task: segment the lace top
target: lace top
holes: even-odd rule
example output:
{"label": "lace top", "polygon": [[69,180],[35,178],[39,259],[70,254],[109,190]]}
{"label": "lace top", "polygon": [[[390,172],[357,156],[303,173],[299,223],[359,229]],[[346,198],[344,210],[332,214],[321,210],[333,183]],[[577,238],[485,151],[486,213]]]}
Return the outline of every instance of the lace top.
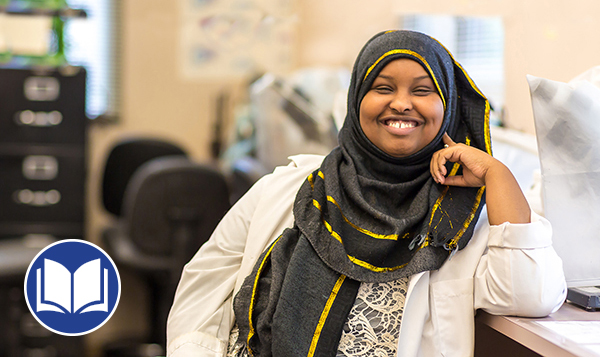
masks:
{"label": "lace top", "polygon": [[397,346],[401,322],[407,290],[408,278],[398,280],[385,283],[361,283],[354,305],[349,314],[348,319],[344,327],[338,347],[337,357],[352,356],[366,356],[379,357],[396,356]]}
{"label": "lace top", "polygon": [[[408,278],[398,280],[385,283],[362,283],[359,288],[357,296],[343,329],[338,348],[337,357],[344,357],[348,356],[357,357],[381,357],[396,356],[397,346],[408,283]],[[236,343],[239,332],[237,325],[231,331],[227,357],[245,357],[249,354],[243,343]]]}

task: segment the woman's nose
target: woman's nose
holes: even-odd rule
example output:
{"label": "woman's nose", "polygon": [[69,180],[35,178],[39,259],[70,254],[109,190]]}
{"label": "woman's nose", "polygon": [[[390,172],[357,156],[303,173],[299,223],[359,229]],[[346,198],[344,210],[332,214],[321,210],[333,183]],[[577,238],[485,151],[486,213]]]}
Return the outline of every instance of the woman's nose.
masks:
{"label": "woman's nose", "polygon": [[399,91],[395,93],[395,94],[391,100],[390,105],[389,103],[390,108],[398,112],[403,112],[412,110],[413,107],[411,97],[409,93]]}

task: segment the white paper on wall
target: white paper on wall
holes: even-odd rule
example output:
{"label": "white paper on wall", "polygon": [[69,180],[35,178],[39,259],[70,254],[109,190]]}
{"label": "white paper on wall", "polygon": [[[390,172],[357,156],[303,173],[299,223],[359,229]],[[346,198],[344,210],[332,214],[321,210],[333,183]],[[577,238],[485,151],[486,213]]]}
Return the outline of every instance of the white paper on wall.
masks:
{"label": "white paper on wall", "polygon": [[294,13],[294,0],[180,0],[179,65],[181,75],[186,79],[212,80],[234,79],[246,76],[253,76],[267,72],[283,73],[291,68],[297,18]]}
{"label": "white paper on wall", "polygon": [[546,216],[552,224],[554,248],[563,260],[568,287],[600,285],[600,88],[592,83],[600,83],[600,71],[596,67],[568,83],[564,83],[531,76],[527,77],[530,87],[542,173],[544,210]]}

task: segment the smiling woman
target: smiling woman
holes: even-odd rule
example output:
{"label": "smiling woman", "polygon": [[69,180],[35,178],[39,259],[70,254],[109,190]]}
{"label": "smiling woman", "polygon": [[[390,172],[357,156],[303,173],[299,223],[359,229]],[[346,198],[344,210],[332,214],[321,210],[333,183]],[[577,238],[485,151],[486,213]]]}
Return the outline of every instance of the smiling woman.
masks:
{"label": "smiling woman", "polygon": [[560,307],[566,293],[560,260],[551,246],[551,230],[547,221],[531,212],[514,177],[506,167],[491,156],[488,101],[459,64],[439,42],[421,33],[406,31],[386,31],[372,37],[357,56],[349,89],[347,114],[339,136],[339,145],[325,157],[310,155],[292,156],[292,163],[261,179],[227,214],[210,239],[185,268],[169,318],[167,335],[169,356],[395,356],[473,356],[474,310],[482,308],[493,314],[543,316]]}
{"label": "smiling woman", "polygon": [[415,153],[431,142],[439,132],[442,125],[444,110],[443,102],[431,77],[419,63],[411,59],[404,58],[392,61],[383,68],[373,83],[370,90],[362,99],[359,116],[361,127],[368,139],[375,145],[391,156],[402,157]]}

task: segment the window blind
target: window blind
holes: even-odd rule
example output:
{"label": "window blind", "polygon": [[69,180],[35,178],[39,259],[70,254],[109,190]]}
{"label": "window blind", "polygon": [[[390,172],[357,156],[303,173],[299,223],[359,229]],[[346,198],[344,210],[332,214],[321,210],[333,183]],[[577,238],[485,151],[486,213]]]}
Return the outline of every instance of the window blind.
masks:
{"label": "window blind", "polygon": [[65,24],[65,52],[67,60],[70,64],[85,66],[87,71],[86,102],[86,110],[89,117],[93,119],[102,116],[116,117],[119,113],[120,100],[119,79],[119,69],[120,35],[120,6],[118,0],[69,0],[69,7],[86,9],[87,18],[78,18],[68,19]]}

